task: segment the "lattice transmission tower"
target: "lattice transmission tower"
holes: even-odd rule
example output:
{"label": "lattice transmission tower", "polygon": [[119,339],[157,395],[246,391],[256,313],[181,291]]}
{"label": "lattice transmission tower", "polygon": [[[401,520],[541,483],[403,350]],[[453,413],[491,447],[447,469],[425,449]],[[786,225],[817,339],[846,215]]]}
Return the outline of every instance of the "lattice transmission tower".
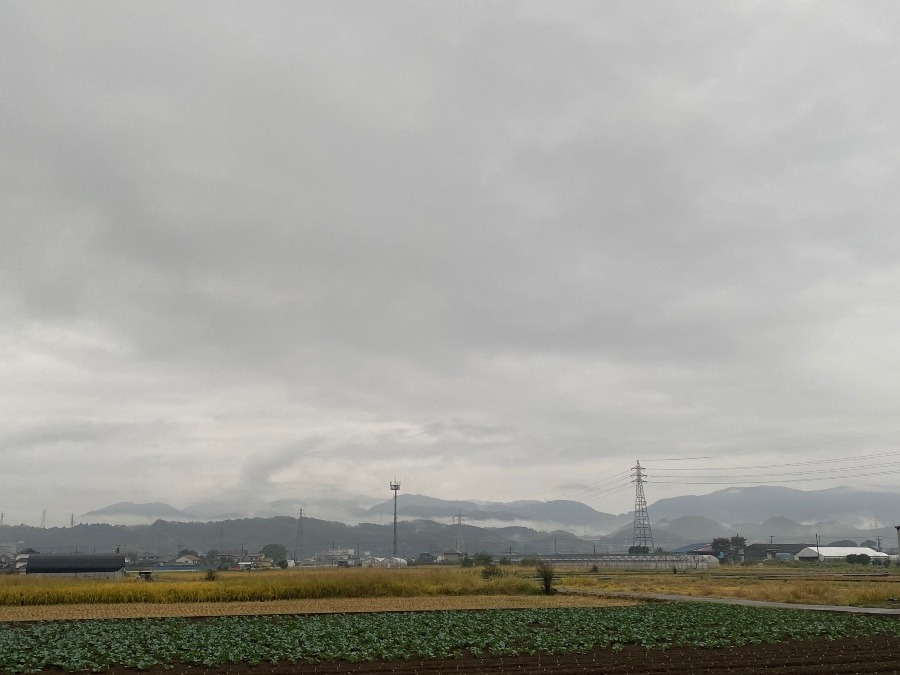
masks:
{"label": "lattice transmission tower", "polygon": [[646,547],[649,552],[653,552],[654,548],[650,522],[644,490],[645,475],[638,459],[635,467],[632,468],[632,481],[635,485],[635,496],[633,542],[633,546],[637,546]]}

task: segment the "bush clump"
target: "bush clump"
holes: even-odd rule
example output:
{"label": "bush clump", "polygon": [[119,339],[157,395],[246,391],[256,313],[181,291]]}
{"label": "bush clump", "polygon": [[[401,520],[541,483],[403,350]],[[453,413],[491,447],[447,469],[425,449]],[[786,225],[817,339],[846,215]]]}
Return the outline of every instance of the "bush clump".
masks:
{"label": "bush clump", "polygon": [[554,593],[552,586],[553,579],[555,572],[554,566],[549,562],[541,559],[536,566],[537,573],[541,581],[544,594],[549,595]]}

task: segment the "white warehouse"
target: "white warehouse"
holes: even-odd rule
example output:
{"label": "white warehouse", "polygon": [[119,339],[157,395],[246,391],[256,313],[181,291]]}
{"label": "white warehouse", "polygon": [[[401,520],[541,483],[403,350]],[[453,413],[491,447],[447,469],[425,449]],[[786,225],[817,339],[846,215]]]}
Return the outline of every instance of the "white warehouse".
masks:
{"label": "white warehouse", "polygon": [[864,554],[869,556],[873,561],[884,562],[889,560],[889,554],[865,547],[842,547],[823,546],[819,547],[807,547],[798,552],[795,556],[795,560],[802,561],[837,562],[845,562],[848,555],[857,555]]}

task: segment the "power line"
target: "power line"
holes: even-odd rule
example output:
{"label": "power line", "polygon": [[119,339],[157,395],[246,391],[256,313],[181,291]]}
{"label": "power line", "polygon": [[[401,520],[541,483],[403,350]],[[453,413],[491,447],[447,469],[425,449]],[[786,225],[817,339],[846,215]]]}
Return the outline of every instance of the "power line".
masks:
{"label": "power line", "polygon": [[[776,468],[852,462],[858,464],[859,460],[872,459],[876,459],[884,457],[900,457],[900,453],[896,452],[885,452],[867,455],[855,455],[851,457],[837,458],[829,458],[799,462],[793,462],[777,464],[749,465],[727,466],[672,468],[667,468],[668,471],[695,471],[724,470],[731,471],[736,470]],[[677,460],[668,460],[671,461],[684,461],[692,458],[684,458]]]}
{"label": "power line", "polygon": [[[862,478],[881,477],[900,473],[900,468],[895,471],[887,472],[883,471],[871,473],[843,473],[839,475],[821,476],[799,476],[793,479],[767,478],[764,482],[771,484],[786,484],[835,480],[849,478]],[[687,480],[669,481],[652,480],[647,482],[659,484],[702,485],[752,485],[759,484],[761,480],[745,480],[733,479],[731,480],[716,480],[694,481]]]}

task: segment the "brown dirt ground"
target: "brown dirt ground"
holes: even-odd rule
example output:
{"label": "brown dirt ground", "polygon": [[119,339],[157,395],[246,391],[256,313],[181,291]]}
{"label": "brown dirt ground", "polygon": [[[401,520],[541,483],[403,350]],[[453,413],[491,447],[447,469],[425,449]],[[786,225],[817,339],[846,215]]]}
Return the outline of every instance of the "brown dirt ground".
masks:
{"label": "brown dirt ground", "polygon": [[586,606],[625,606],[639,603],[633,600],[578,596],[448,596],[430,597],[303,600],[256,602],[204,603],[158,603],[85,604],[11,607],[0,607],[0,622],[17,621],[44,621],[51,620],[226,616],[325,613],[456,610],[471,609],[505,609]]}
{"label": "brown dirt ground", "polygon": [[[648,650],[638,647],[629,647],[618,652],[600,649],[583,654],[475,658],[470,656],[454,659],[358,663],[332,662],[313,664],[271,663],[254,666],[239,664],[213,669],[181,665],[169,670],[157,668],[142,672],[148,675],[389,675],[435,675],[444,673],[506,675],[572,675],[579,673],[678,675],[727,672],[742,675],[811,675],[856,673],[869,674],[900,673],[900,638],[877,637],[869,639],[791,642],[772,645],[755,645],[725,649],[686,649]],[[136,670],[110,669],[107,675],[136,675]]]}

